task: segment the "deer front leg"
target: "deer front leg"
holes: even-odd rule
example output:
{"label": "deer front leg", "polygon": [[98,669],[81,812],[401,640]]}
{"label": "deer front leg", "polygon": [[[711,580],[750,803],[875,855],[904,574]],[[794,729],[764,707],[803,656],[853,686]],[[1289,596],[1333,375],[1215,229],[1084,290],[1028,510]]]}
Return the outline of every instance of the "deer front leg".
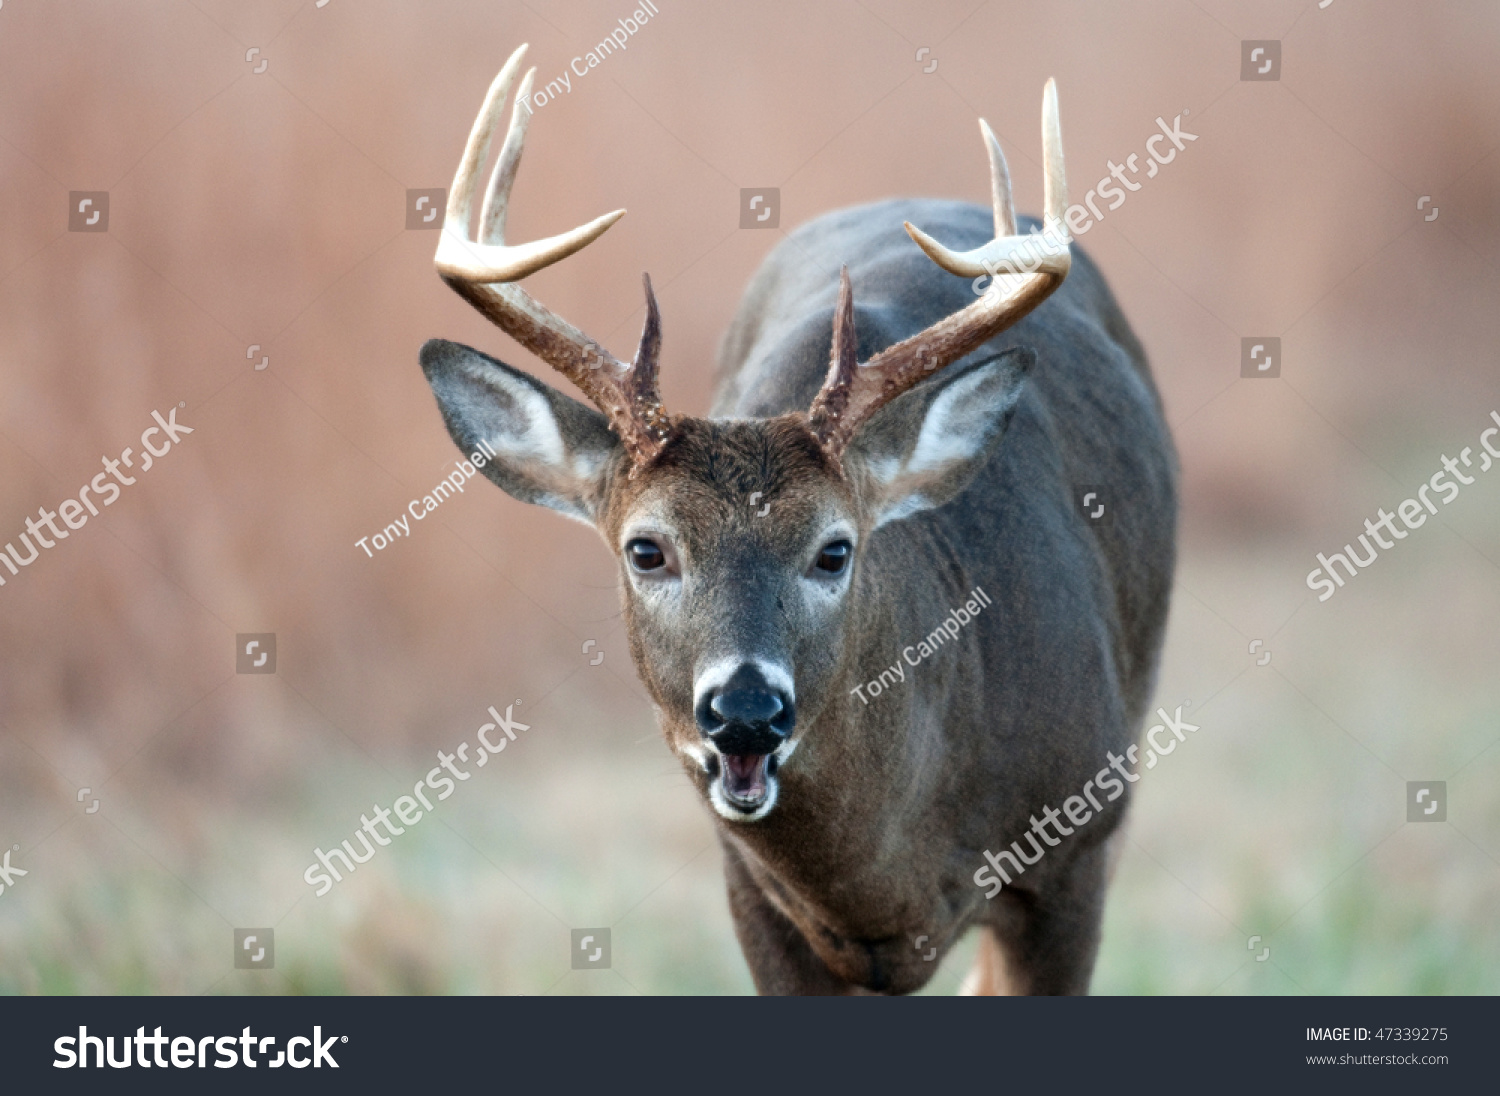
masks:
{"label": "deer front leg", "polygon": [[1105,843],[1081,853],[1063,872],[1048,881],[1045,887],[1022,898],[1025,914],[1016,922],[993,927],[1004,951],[1005,970],[1013,976],[1013,992],[1035,995],[1087,995],[1100,940],[1105,891],[1109,872],[1109,843]]}
{"label": "deer front leg", "polygon": [[1015,981],[1008,967],[1005,951],[994,931],[985,925],[978,929],[980,939],[974,967],[961,984],[959,996],[995,996],[1016,994]]}
{"label": "deer front leg", "polygon": [[813,951],[796,926],[769,901],[751,876],[740,855],[729,842],[721,842],[725,857],[725,872],[730,909],[738,939],[759,995],[859,995],[863,990],[837,977]]}

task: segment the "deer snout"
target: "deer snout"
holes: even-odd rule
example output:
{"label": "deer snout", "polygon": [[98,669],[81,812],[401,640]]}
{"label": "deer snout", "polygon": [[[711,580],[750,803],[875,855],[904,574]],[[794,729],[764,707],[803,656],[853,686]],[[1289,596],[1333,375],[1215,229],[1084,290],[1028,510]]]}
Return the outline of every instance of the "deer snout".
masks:
{"label": "deer snout", "polygon": [[790,736],[795,725],[795,704],[790,694],[772,684],[756,666],[748,664],[739,667],[722,685],[703,690],[695,706],[695,717],[700,730],[724,756],[766,755],[772,753]]}
{"label": "deer snout", "polygon": [[704,765],[710,782],[709,798],[720,815],[733,821],[757,821],[774,807],[778,794],[777,767],[790,754],[789,740],[795,725],[794,682],[785,668],[765,661],[721,661],[702,670],[697,679],[694,712],[699,731],[715,749]]}

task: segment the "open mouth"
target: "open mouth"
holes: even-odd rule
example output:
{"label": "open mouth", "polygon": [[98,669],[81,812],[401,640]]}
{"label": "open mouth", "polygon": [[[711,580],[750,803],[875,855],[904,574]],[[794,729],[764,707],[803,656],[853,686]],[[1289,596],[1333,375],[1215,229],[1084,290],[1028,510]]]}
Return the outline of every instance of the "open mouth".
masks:
{"label": "open mouth", "polygon": [[719,755],[719,784],[725,801],[737,809],[749,813],[760,807],[768,797],[771,778],[775,771],[775,758],[769,754]]}

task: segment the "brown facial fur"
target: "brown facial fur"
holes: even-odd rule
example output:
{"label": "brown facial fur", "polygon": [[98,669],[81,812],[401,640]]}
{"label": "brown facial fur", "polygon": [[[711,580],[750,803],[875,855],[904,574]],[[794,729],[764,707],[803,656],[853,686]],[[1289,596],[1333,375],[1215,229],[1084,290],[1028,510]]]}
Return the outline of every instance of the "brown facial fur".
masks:
{"label": "brown facial fur", "polygon": [[[782,658],[794,668],[800,725],[818,709],[818,686],[826,681],[839,635],[811,633],[789,590],[810,564],[810,554],[822,546],[816,536],[842,516],[857,530],[857,505],[851,485],[810,432],[804,416],[791,414],[767,420],[715,421],[682,417],[660,456],[633,476],[614,474],[599,529],[618,555],[633,524],[650,514],[647,527],[660,533],[670,528],[684,575],[686,604],[667,620],[651,614],[624,573],[625,614],[636,667],[665,721],[664,729],[674,749],[699,742],[693,717],[694,663],[715,647],[715,636],[760,646],[763,656]],[[751,637],[742,635],[750,599],[764,604],[767,618]],[[695,764],[691,774],[705,790],[708,780]]]}

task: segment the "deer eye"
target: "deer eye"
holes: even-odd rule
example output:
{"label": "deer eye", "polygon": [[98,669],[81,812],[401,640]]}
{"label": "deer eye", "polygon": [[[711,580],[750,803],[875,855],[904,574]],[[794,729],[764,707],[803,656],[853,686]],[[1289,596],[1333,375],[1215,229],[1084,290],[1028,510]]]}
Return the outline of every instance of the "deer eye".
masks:
{"label": "deer eye", "polygon": [[815,567],[818,571],[832,575],[840,574],[845,570],[852,555],[852,545],[846,540],[840,540],[829,544],[822,549],[815,562]]}
{"label": "deer eye", "polygon": [[662,549],[653,541],[641,537],[628,542],[625,550],[632,566],[638,572],[655,572],[665,566],[666,556]]}

